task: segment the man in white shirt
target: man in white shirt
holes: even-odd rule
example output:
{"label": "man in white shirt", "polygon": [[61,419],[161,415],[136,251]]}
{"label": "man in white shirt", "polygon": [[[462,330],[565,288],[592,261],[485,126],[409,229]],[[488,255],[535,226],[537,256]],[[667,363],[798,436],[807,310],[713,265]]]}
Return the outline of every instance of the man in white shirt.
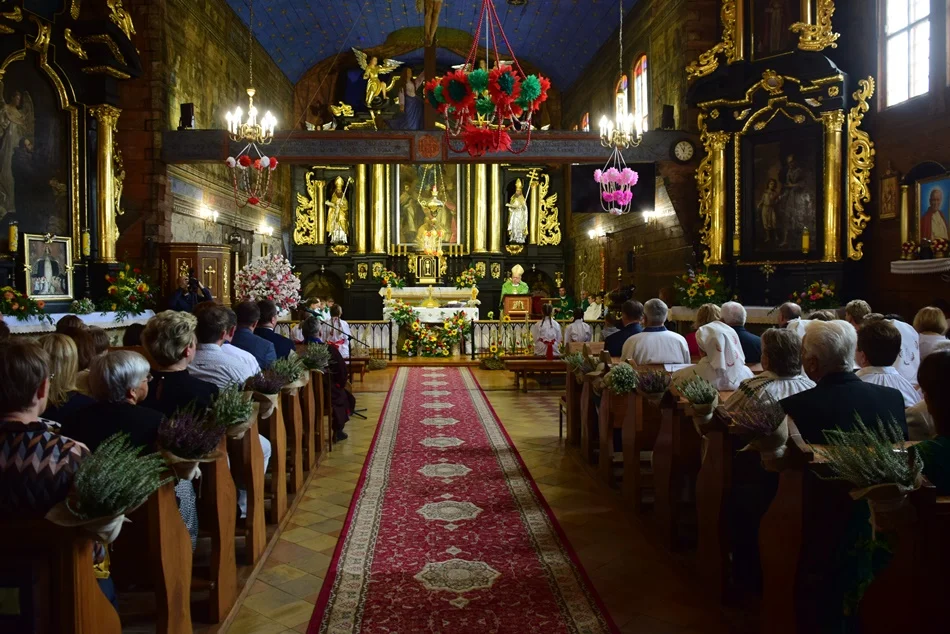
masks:
{"label": "man in white shirt", "polygon": [[668,307],[662,300],[655,298],[648,301],[644,306],[644,317],[646,326],[643,332],[632,336],[624,343],[621,358],[625,360],[631,359],[639,365],[662,364],[690,364],[690,359],[687,342],[684,337],[666,329],[665,324],[668,313]]}
{"label": "man in white shirt", "polygon": [[564,339],[565,343],[580,342],[584,343],[592,341],[592,329],[590,325],[586,323],[584,319],[585,313],[584,309],[580,308],[576,308],[573,312],[574,321],[566,328]]}
{"label": "man in white shirt", "polygon": [[856,374],[865,382],[896,389],[901,393],[906,409],[920,403],[921,397],[910,382],[903,377],[893,365],[901,350],[901,333],[891,320],[875,319],[864,322],[858,333],[855,360],[860,367]]}

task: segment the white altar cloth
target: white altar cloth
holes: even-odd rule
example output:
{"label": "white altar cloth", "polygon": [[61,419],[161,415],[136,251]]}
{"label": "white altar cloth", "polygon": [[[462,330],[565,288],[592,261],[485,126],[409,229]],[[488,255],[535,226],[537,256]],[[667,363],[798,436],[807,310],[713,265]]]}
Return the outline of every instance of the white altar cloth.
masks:
{"label": "white altar cloth", "polygon": [[[747,314],[747,323],[754,324],[773,325],[777,324],[778,312],[775,307],[751,306],[745,306]],[[687,322],[692,323],[695,319],[696,314],[698,309],[689,308],[684,306],[673,306],[670,310],[670,320],[678,322]]]}
{"label": "white altar cloth", "polygon": [[[389,294],[394,300],[398,299],[413,306],[420,306],[429,296],[429,286],[420,286],[388,289],[390,288],[384,286],[379,289],[379,295],[385,299]],[[442,304],[449,302],[458,302],[467,304],[471,301],[472,289],[459,289],[452,287],[432,287],[432,298]],[[476,305],[481,302],[475,300]]]}
{"label": "white altar cloth", "polygon": [[[97,312],[78,316],[87,326],[96,326],[106,330],[123,329],[134,323],[144,324],[156,314],[150,309],[137,316],[132,316],[116,322],[116,312],[103,313]],[[54,323],[34,317],[22,321],[10,316],[5,316],[4,319],[12,334],[28,334],[54,332],[56,323],[63,317],[70,313],[49,314]]]}

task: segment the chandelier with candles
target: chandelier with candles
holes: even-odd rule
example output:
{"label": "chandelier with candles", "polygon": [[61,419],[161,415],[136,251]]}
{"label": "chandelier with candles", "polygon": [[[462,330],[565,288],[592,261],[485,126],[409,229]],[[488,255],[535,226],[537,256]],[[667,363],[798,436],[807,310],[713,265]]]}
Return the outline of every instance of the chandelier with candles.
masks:
{"label": "chandelier with candles", "polygon": [[[547,98],[550,81],[541,75],[525,75],[506,36],[492,0],[482,0],[482,7],[471,50],[464,64],[446,75],[429,80],[425,86],[426,99],[445,119],[445,141],[454,152],[466,152],[473,157],[506,151],[515,154],[523,153],[530,145],[532,116]],[[525,145],[517,150],[512,149],[511,132],[526,132]],[[478,65],[477,50],[484,26],[486,59],[483,65]],[[499,37],[507,48],[511,62],[501,60],[498,50]]]}
{"label": "chandelier with candles", "polygon": [[278,162],[276,158],[265,155],[258,146],[265,146],[271,143],[277,123],[276,117],[268,111],[258,120],[259,112],[254,104],[256,90],[253,86],[253,61],[254,43],[253,39],[254,13],[253,0],[249,4],[249,78],[247,119],[242,120],[245,114],[239,106],[225,115],[230,139],[235,142],[246,142],[245,147],[235,156],[228,157],[225,161],[231,172],[236,206],[243,208],[250,205],[267,208],[270,204],[272,172],[276,169]]}
{"label": "chandelier with candles", "polygon": [[[616,215],[624,215],[630,211],[633,198],[633,187],[638,183],[638,173],[627,166],[623,157],[623,151],[630,147],[638,147],[642,139],[642,132],[639,121],[631,112],[625,112],[618,108],[615,114],[615,121],[611,121],[605,114],[600,121],[600,134],[602,146],[612,151],[603,169],[595,170],[594,179],[600,186],[601,194],[601,206],[604,211]],[[619,60],[620,74],[623,75],[623,1],[620,5],[619,44]]]}

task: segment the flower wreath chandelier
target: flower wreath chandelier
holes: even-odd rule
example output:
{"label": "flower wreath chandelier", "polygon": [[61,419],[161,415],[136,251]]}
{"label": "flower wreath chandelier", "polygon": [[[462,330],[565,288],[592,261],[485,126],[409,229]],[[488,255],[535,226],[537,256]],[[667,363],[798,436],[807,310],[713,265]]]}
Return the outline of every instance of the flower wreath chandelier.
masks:
{"label": "flower wreath chandelier", "polygon": [[[532,116],[547,98],[550,81],[541,75],[525,75],[506,36],[492,0],[482,0],[482,7],[471,50],[464,64],[446,75],[429,80],[425,86],[426,100],[445,118],[445,142],[455,152],[466,152],[473,157],[506,151],[515,154],[523,153],[530,145]],[[484,25],[485,31],[485,43],[486,59],[484,68],[477,65],[477,50]],[[526,132],[526,142],[520,150],[514,150],[509,132]],[[507,49],[512,62],[501,61],[498,50],[499,35]],[[493,54],[494,64],[489,63]]]}
{"label": "flower wreath chandelier", "polygon": [[[595,170],[594,179],[600,186],[601,194],[601,206],[604,211],[617,216],[629,213],[633,198],[632,188],[638,183],[638,173],[627,166],[622,153],[626,148],[639,146],[642,138],[639,122],[634,126],[635,116],[629,112],[616,112],[616,122],[611,122],[606,115],[601,118],[600,125],[601,143],[603,147],[611,149],[611,154],[603,169]],[[619,60],[620,74],[623,75],[623,0],[620,4],[619,43]]]}
{"label": "flower wreath chandelier", "polygon": [[226,118],[230,140],[237,142],[246,142],[245,147],[235,156],[228,157],[225,162],[231,171],[235,203],[241,209],[251,205],[266,208],[270,206],[271,186],[271,175],[278,165],[277,158],[265,156],[258,145],[267,145],[272,142],[277,120],[269,111],[265,113],[262,119],[258,120],[258,111],[254,104],[256,90],[253,86],[253,62],[254,42],[253,38],[254,16],[254,7],[253,0],[249,1],[249,85],[247,92],[249,103],[246,121],[242,122],[243,112],[240,107],[227,113]]}

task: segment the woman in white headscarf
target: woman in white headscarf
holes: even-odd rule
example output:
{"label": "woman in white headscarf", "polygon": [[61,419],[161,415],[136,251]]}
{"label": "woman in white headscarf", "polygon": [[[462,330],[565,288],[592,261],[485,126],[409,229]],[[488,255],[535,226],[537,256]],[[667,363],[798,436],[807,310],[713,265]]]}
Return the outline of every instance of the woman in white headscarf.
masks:
{"label": "woman in white headscarf", "polygon": [[742,381],[753,377],[753,373],[745,364],[745,357],[736,332],[729,326],[719,321],[714,321],[700,327],[696,332],[696,338],[702,357],[696,365],[681,369],[673,374],[675,384],[697,375],[713,384],[719,391],[732,391],[737,389]]}

